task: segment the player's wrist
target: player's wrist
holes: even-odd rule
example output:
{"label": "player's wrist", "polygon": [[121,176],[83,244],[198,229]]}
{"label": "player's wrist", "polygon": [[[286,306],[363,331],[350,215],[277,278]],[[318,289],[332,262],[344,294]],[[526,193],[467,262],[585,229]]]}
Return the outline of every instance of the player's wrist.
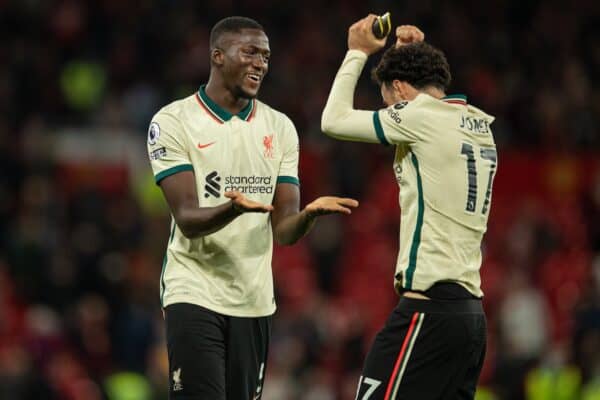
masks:
{"label": "player's wrist", "polygon": [[231,203],[231,208],[232,212],[236,215],[240,215],[244,213],[245,211],[244,209],[237,204],[232,200],[230,203]]}
{"label": "player's wrist", "polygon": [[317,217],[318,215],[316,212],[312,211],[311,212],[308,208],[304,208],[301,213],[302,215],[303,220],[307,223],[309,223]]}
{"label": "player's wrist", "polygon": [[348,53],[351,53],[352,55],[356,55],[362,58],[368,58],[372,53],[366,48],[361,46],[357,46],[355,45],[353,46],[349,46],[348,49]]}

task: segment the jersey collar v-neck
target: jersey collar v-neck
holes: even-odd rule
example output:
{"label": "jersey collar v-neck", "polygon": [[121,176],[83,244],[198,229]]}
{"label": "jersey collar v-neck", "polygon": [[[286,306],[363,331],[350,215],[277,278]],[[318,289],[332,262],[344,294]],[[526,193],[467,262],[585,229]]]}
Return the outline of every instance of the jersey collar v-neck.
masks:
{"label": "jersey collar v-neck", "polygon": [[255,112],[256,104],[256,100],[252,99],[248,102],[247,106],[242,109],[239,113],[233,114],[225,110],[212,100],[206,93],[205,89],[206,85],[205,84],[201,86],[196,94],[196,97],[199,103],[209,115],[213,117],[217,122],[222,123],[229,121],[235,115],[245,121],[250,121]]}

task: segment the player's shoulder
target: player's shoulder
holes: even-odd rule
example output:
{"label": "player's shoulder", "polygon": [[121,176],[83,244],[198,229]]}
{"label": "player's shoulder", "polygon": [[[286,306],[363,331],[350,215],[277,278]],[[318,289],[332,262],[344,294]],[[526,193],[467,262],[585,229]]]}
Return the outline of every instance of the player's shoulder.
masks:
{"label": "player's shoulder", "polygon": [[185,112],[186,108],[190,107],[190,102],[194,100],[194,96],[193,95],[180,99],[176,100],[164,106],[155,113],[151,120],[148,133],[149,143],[158,138],[162,134],[167,134],[171,136],[176,136],[183,132],[182,127],[182,120],[186,114]]}
{"label": "player's shoulder", "polygon": [[271,120],[274,124],[280,124],[287,127],[294,127],[292,120],[283,112],[278,110],[263,102],[259,100],[256,100],[257,114],[264,118]]}
{"label": "player's shoulder", "polygon": [[420,93],[416,98],[410,101],[400,101],[387,107],[389,113],[400,113],[405,116],[408,114],[419,114],[428,107],[429,96],[424,96]]}
{"label": "player's shoulder", "polygon": [[196,96],[197,95],[193,94],[179,99],[165,105],[155,113],[154,118],[173,118],[177,119],[182,118],[186,111],[188,109],[196,104]]}
{"label": "player's shoulder", "polygon": [[494,121],[495,117],[491,115],[479,108],[471,104],[467,104],[467,109],[469,113],[478,117],[481,118],[488,120],[489,123],[492,123]]}
{"label": "player's shoulder", "polygon": [[426,93],[419,93],[416,98],[409,102],[407,102],[407,110],[415,112],[425,111],[426,112],[438,110],[448,110],[450,106],[454,106],[458,104],[466,105],[466,97],[462,96],[447,96],[440,99],[432,96]]}

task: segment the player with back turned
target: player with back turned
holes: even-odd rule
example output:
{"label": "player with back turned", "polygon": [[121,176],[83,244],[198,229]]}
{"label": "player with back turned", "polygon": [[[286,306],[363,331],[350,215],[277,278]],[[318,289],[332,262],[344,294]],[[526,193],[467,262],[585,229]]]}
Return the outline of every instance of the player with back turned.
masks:
{"label": "player with back turned", "polygon": [[161,301],[165,313],[170,380],[169,399],[256,400],[261,398],[271,327],[271,316],[275,311],[271,265],[273,238],[281,244],[293,244],[311,229],[317,216],[333,213],[349,214],[358,204],[355,200],[322,196],[299,211],[298,138],[294,125],[288,117],[255,99],[268,69],[270,54],[269,42],[263,28],[254,20],[242,17],[228,17],[217,23],[210,33],[210,74],[208,82],[194,94],[165,106],[153,117],[148,134],[148,150],[155,179],[167,200],[172,216],[171,230],[160,281]]}
{"label": "player with back turned", "polygon": [[468,103],[464,95],[446,95],[451,78],[448,64],[442,52],[423,41],[424,34],[414,26],[397,27],[397,43],[385,52],[373,73],[387,108],[375,111],[353,109],[354,89],[368,56],[384,47],[386,39],[377,39],[370,31],[376,16],[370,15],[351,26],[348,36],[348,51],[333,84],[322,118],[322,130],[336,139],[395,145],[394,169],[399,186],[401,211],[400,246],[394,282],[401,299],[377,336],[366,358],[357,393],[358,400],[401,399],[473,399],[486,348],[485,318],[481,302],[483,294],[480,288],[481,242],[486,229],[491,202],[492,184],[496,169],[496,149],[490,126],[494,118]]}

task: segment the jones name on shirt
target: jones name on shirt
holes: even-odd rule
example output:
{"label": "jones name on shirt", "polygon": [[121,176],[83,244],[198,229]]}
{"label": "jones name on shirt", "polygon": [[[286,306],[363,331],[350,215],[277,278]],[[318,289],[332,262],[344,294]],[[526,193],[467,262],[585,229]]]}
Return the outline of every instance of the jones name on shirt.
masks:
{"label": "jones name on shirt", "polygon": [[463,114],[461,118],[461,122],[458,128],[465,129],[474,133],[481,134],[489,134],[491,133],[489,129],[490,122],[484,118],[474,118]]}

